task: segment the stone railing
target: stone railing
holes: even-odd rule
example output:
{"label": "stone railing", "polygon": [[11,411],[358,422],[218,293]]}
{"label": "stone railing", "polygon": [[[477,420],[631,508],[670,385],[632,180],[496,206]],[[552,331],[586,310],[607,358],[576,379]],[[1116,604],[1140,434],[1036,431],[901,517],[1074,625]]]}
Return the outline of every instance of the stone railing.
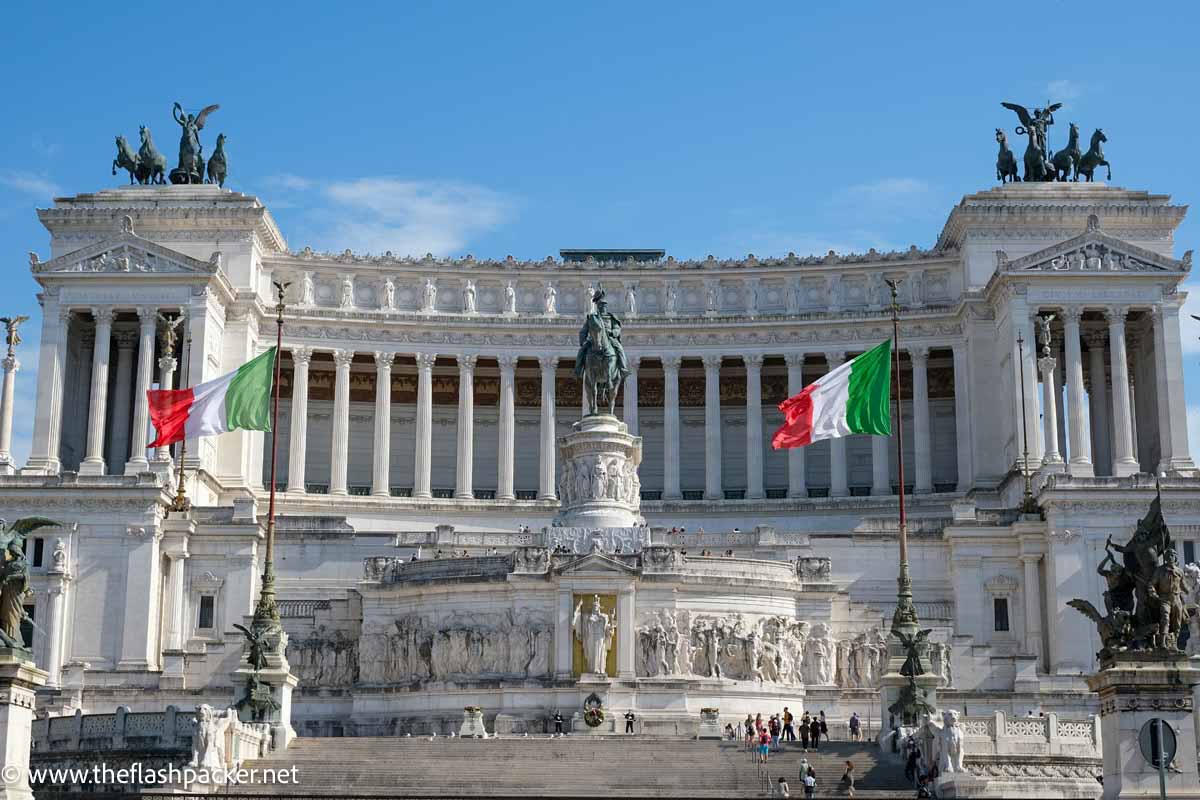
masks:
{"label": "stone railing", "polygon": [[1101,758],[1099,718],[1065,719],[1052,712],[1043,717],[1010,717],[1004,712],[998,711],[988,717],[961,717],[958,724],[963,730],[967,755],[1072,756],[1086,758]]}
{"label": "stone railing", "polygon": [[364,559],[364,580],[391,583],[430,581],[471,578],[484,580],[489,579],[501,579],[510,572],[511,557],[507,555],[477,557],[428,559],[413,561],[398,557],[373,557]]}
{"label": "stone railing", "polygon": [[[155,769],[196,764],[200,745],[200,732],[195,713],[169,706],[162,712],[130,712],[124,706],[109,714],[85,714],[77,710],[74,715],[34,719],[32,726],[32,765],[84,768],[103,763],[116,769],[136,762]],[[238,770],[244,761],[263,757],[273,747],[269,725],[234,721],[224,727],[223,766]]]}
{"label": "stone railing", "polygon": [[77,710],[74,715],[34,719],[31,727],[34,753],[97,751],[145,751],[168,750],[190,751],[197,724],[191,711],[180,712],[173,706],[169,706],[162,712],[130,712],[122,706],[110,714],[85,714]]}

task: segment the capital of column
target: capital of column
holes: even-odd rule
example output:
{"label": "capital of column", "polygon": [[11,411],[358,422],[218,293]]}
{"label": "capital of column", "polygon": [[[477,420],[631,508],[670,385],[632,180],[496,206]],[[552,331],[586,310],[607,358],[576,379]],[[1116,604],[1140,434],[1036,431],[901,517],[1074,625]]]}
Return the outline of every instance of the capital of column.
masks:
{"label": "capital of column", "polygon": [[723,357],[719,355],[707,354],[701,357],[706,372],[719,370]]}
{"label": "capital of column", "polygon": [[641,354],[631,354],[627,352],[626,354],[627,366],[631,371],[636,372],[640,365],[642,358]]}
{"label": "capital of column", "polygon": [[802,352],[793,352],[785,354],[785,361],[788,366],[802,367],[804,365],[806,354]]}
{"label": "capital of column", "polygon": [[846,354],[845,351],[826,351],[824,355],[828,363],[832,366],[839,366],[844,362]]}
{"label": "capital of column", "polygon": [[291,358],[294,364],[306,366],[310,364],[313,353],[313,348],[305,346],[296,346],[290,349]]}
{"label": "capital of column", "polygon": [[418,370],[424,372],[428,372],[432,370],[437,358],[437,354],[433,353],[416,353],[414,356]]}
{"label": "capital of column", "polygon": [[1102,312],[1106,319],[1110,327],[1124,324],[1128,316],[1130,310],[1128,306],[1115,305],[1103,308]]}
{"label": "capital of column", "polygon": [[333,358],[335,363],[335,367],[339,369],[349,369],[355,356],[355,352],[351,350],[340,350],[333,350]]}
{"label": "capital of column", "polygon": [[159,369],[166,373],[173,373],[179,363],[174,356],[168,354],[163,356],[158,359],[158,365]]}
{"label": "capital of column", "polygon": [[678,354],[665,354],[661,356],[661,361],[663,366],[664,372],[678,372],[681,366],[682,360],[682,356]]}
{"label": "capital of column", "polygon": [[90,309],[95,323],[97,327],[102,326],[111,326],[115,312],[112,306],[95,306]]}
{"label": "capital of column", "polygon": [[747,371],[759,371],[763,365],[764,357],[762,354],[748,354],[743,356],[744,365]]}
{"label": "capital of column", "polygon": [[1051,356],[1047,356],[1038,359],[1037,364],[1039,370],[1042,375],[1044,380],[1050,380],[1056,367],[1057,363],[1056,359]]}
{"label": "capital of column", "polygon": [[478,356],[474,354],[460,354],[456,357],[459,369],[461,375],[472,375],[477,362]]}
{"label": "capital of column", "polygon": [[19,360],[13,355],[5,356],[0,364],[2,364],[5,372],[14,372],[18,370],[20,366]]}
{"label": "capital of column", "polygon": [[924,366],[927,362],[929,354],[929,348],[925,346],[908,348],[909,357],[914,366],[918,364]]}
{"label": "capital of column", "polygon": [[1093,330],[1085,333],[1084,340],[1090,350],[1097,349],[1102,352],[1108,339],[1109,334],[1107,330]]}
{"label": "capital of column", "polygon": [[1034,565],[1038,564],[1042,559],[1042,554],[1021,554],[1018,558],[1021,563],[1027,566],[1031,564]]}
{"label": "capital of column", "polygon": [[152,333],[156,329],[158,320],[158,309],[154,307],[141,306],[136,308],[136,313],[139,319],[140,325],[144,332],[148,327]]}
{"label": "capital of column", "polygon": [[497,357],[498,364],[502,372],[511,373],[514,371],[519,358],[516,354],[502,354]]}
{"label": "capital of column", "polygon": [[548,354],[541,354],[537,359],[540,367],[543,373],[552,373],[557,370],[560,359],[558,355]]}
{"label": "capital of column", "polygon": [[391,351],[374,351],[373,356],[376,364],[377,372],[385,372],[390,371],[394,363],[395,357],[395,353]]}
{"label": "capital of column", "polygon": [[1060,313],[1065,324],[1071,324],[1078,325],[1081,320],[1083,311],[1081,306],[1067,306],[1062,309]]}
{"label": "capital of column", "polygon": [[59,321],[65,325],[69,323],[73,315],[77,311],[74,308],[66,306],[58,306],[58,315]]}

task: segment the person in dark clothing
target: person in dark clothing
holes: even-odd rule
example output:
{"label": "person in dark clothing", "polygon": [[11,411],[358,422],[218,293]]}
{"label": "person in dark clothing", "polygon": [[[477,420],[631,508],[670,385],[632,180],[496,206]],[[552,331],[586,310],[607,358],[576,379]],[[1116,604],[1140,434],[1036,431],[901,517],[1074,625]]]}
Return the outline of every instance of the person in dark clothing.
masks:
{"label": "person in dark clothing", "polygon": [[917,775],[918,764],[920,757],[920,752],[919,748],[913,747],[906,762],[905,769],[905,778],[910,782],[915,782]]}
{"label": "person in dark clothing", "polygon": [[636,719],[634,712],[631,709],[624,714],[625,724],[625,733],[630,734],[634,733],[634,723]]}
{"label": "person in dark clothing", "polygon": [[563,723],[564,719],[560,712],[556,711],[553,717],[553,719],[555,726],[555,734],[563,734]]}
{"label": "person in dark clothing", "polygon": [[810,724],[810,738],[812,742],[812,746],[814,750],[819,750],[819,743],[821,731],[821,726],[819,718],[814,717]]}
{"label": "person in dark clothing", "polygon": [[810,728],[809,724],[802,719],[799,724],[799,729],[802,749],[806,752],[809,746]]}
{"label": "person in dark clothing", "polygon": [[819,722],[820,732],[828,742],[829,739],[828,728],[824,711],[822,709],[819,713]]}

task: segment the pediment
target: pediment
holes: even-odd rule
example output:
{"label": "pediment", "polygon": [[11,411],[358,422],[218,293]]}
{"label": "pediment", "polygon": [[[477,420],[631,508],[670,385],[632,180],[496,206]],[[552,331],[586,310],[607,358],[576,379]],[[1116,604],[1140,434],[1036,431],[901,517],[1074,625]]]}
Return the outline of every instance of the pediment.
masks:
{"label": "pediment", "polygon": [[1084,233],[1040,251],[1009,261],[1000,250],[997,254],[997,271],[1008,274],[1036,272],[1063,273],[1186,273],[1191,269],[1192,251],[1187,251],[1181,260],[1167,257],[1116,238],[1104,232],[1093,217]]}
{"label": "pediment", "polygon": [[557,574],[623,575],[637,574],[637,569],[602,553],[592,553],[581,557],[569,562],[556,570]]}
{"label": "pediment", "polygon": [[202,261],[138,236],[127,221],[120,233],[112,238],[97,242],[42,263],[35,253],[30,253],[30,268],[35,275],[58,274],[152,274],[213,275],[219,271],[221,264],[220,252],[214,252],[209,261]]}

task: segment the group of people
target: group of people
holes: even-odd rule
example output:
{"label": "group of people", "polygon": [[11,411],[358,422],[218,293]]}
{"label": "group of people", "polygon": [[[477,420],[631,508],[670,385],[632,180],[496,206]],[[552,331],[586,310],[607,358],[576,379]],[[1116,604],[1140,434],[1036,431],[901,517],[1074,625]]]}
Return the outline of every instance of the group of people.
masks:
{"label": "group of people", "polygon": [[911,734],[904,740],[905,766],[905,778],[917,788],[917,798],[928,798],[932,796],[931,789],[937,776],[937,769],[936,764],[929,769],[925,768],[919,742]]}
{"label": "group of people", "polygon": [[734,729],[732,725],[726,724],[726,735],[732,739],[744,738],[747,749],[757,748],[758,758],[761,763],[766,763],[770,752],[780,752],[780,742],[796,742],[798,737],[803,753],[811,748],[818,751],[821,738],[829,739],[828,724],[823,709],[816,716],[805,711],[799,719],[795,718],[787,706],[781,711],[764,720],[761,713],[755,716],[750,715]]}
{"label": "group of people", "polygon": [[[701,557],[712,557],[716,554],[711,550],[705,549],[701,551]],[[725,557],[730,558],[734,556],[734,553],[732,549],[726,549],[722,556]]]}
{"label": "group of people", "polygon": [[[457,558],[468,558],[472,557],[470,552],[466,548],[460,549],[451,549],[448,554],[439,548],[434,552],[433,559],[438,560],[446,558],[452,559]],[[485,549],[484,554],[489,556],[498,555],[500,551],[495,546]],[[422,559],[421,551],[419,547],[418,550],[412,554],[410,561],[418,561]]]}
{"label": "group of people", "polygon": [[[803,788],[804,798],[814,798],[817,781],[815,770],[805,757],[801,759],[798,772],[798,781]],[[855,796],[855,768],[852,761],[848,760],[845,763],[845,769],[839,783],[842,790],[849,796]],[[780,776],[774,788],[775,797],[790,798],[790,787],[785,776]]]}

